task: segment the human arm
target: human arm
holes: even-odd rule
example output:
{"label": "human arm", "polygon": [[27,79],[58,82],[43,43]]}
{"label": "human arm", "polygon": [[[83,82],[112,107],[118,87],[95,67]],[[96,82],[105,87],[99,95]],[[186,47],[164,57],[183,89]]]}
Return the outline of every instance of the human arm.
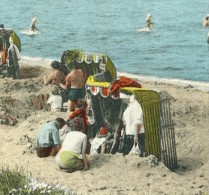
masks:
{"label": "human arm", "polygon": [[35,26],[34,29],[36,29],[38,31],[40,30]]}
{"label": "human arm", "polygon": [[114,153],[113,152],[116,146],[119,141],[119,139],[121,136],[121,132],[124,127],[123,121],[121,120],[120,119],[118,127],[115,132],[114,135],[114,140],[112,146],[110,150],[110,153]]}
{"label": "human arm", "polygon": [[67,89],[67,86],[65,84],[61,83],[60,82],[59,86],[64,89]]}
{"label": "human arm", "polygon": [[64,83],[65,78],[64,73],[63,73],[58,70],[55,71],[50,74],[49,75],[48,77],[44,76],[43,79],[44,79],[44,83],[45,85],[52,84],[52,83],[56,85],[59,85],[60,83]]}
{"label": "human arm", "polygon": [[84,169],[82,170],[88,170],[89,168],[89,164],[88,157],[86,151],[87,153],[87,144],[88,140],[87,142],[87,137],[86,135],[83,141],[82,150],[82,156],[84,164]]}
{"label": "human arm", "polygon": [[[71,87],[71,73],[69,74],[65,77],[64,81],[59,83],[59,86],[64,89],[67,89]],[[64,74],[63,71],[62,74]]]}
{"label": "human arm", "polygon": [[69,117],[69,119],[73,119],[74,118],[80,114],[81,114],[82,110],[83,109],[77,109],[71,113]]}
{"label": "human arm", "polygon": [[59,151],[61,147],[61,143],[59,134],[59,130],[57,129],[53,129],[52,134],[52,138],[54,145],[54,146],[50,154],[50,156],[55,156]]}
{"label": "human arm", "polygon": [[134,139],[134,143],[137,144],[138,144],[139,140],[138,142],[138,136],[142,126],[144,125],[141,123],[139,123],[135,125]]}
{"label": "human arm", "polygon": [[52,78],[50,74],[49,77],[46,77],[46,74],[43,78],[44,82],[44,85],[48,85],[52,83]]}
{"label": "human arm", "polygon": [[61,146],[62,145],[58,144],[54,146],[50,154],[50,156],[56,156],[56,155],[59,151],[61,147]]}

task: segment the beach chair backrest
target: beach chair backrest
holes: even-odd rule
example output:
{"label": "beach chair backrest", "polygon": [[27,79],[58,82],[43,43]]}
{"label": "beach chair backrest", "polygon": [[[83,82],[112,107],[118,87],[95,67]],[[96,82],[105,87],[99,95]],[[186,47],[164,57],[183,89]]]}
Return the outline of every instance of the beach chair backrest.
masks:
{"label": "beach chair backrest", "polygon": [[67,50],[63,52],[61,59],[61,63],[66,65],[70,71],[71,70],[74,69],[76,64],[81,67],[81,69],[85,72],[86,76],[86,80],[89,76],[96,75],[103,72],[106,69],[110,76],[108,80],[108,82],[111,82],[116,79],[117,75],[116,74],[116,69],[114,65],[110,59],[106,54],[89,52],[84,52],[81,50],[77,50]]}
{"label": "beach chair backrest", "polygon": [[128,94],[135,94],[135,96],[137,100],[140,104],[142,108],[143,112],[144,123],[146,136],[145,141],[146,152],[149,154],[153,154],[154,155],[159,159],[160,159],[160,97],[159,93],[156,92],[152,90],[140,88],[129,87],[126,87],[119,90]]}

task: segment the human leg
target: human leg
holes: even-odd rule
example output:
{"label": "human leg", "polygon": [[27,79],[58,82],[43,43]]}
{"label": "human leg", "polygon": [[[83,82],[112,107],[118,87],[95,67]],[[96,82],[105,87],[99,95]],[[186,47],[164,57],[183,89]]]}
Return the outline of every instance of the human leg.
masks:
{"label": "human leg", "polygon": [[84,169],[84,163],[83,159],[81,159],[79,154],[69,151],[64,151],[60,153],[59,153],[57,157],[56,157],[58,164],[59,168],[64,169],[68,172],[73,172],[77,170],[81,170]]}
{"label": "human leg", "polygon": [[75,106],[77,101],[69,100],[68,101],[68,110],[70,113],[74,111],[75,110]]}
{"label": "human leg", "polygon": [[131,150],[133,146],[134,142],[134,136],[132,135],[125,135],[124,144],[124,155],[130,154],[129,153]]}
{"label": "human leg", "polygon": [[141,152],[140,157],[145,157],[146,156],[145,143],[145,133],[140,133],[138,137],[139,143],[138,145]]}
{"label": "human leg", "polygon": [[36,151],[38,157],[41,158],[50,156],[50,154],[52,151],[53,147],[40,147],[42,148],[37,148]]}

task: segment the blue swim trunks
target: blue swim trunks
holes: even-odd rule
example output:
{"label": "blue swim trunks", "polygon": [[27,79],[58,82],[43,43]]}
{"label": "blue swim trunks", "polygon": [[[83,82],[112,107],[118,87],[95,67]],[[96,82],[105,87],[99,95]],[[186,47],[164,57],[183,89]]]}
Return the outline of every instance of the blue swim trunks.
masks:
{"label": "blue swim trunks", "polygon": [[85,97],[85,88],[77,88],[79,89],[74,88],[70,88],[70,90],[69,88],[67,92],[68,98],[68,100],[72,100],[73,101],[77,100],[82,99]]}

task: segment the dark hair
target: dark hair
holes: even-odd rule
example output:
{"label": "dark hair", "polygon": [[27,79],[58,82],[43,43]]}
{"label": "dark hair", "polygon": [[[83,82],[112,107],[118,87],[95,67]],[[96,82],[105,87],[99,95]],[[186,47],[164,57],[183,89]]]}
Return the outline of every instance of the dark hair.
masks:
{"label": "dark hair", "polygon": [[80,63],[75,60],[74,63],[75,70],[76,69],[82,69],[82,63]]}
{"label": "dark hair", "polygon": [[59,70],[65,74],[66,75],[70,73],[70,72],[66,66],[62,64],[60,64],[60,66]]}
{"label": "dark hair", "polygon": [[51,63],[51,67],[54,69],[60,69],[60,62],[56,61],[54,61]]}
{"label": "dark hair", "polygon": [[0,28],[4,28],[4,24],[0,24]]}
{"label": "dark hair", "polygon": [[54,119],[60,124],[58,125],[63,127],[66,123],[66,121],[62,118],[58,118]]}
{"label": "dark hair", "polygon": [[84,124],[83,119],[79,117],[76,117],[72,119],[70,123],[70,127],[72,131],[79,131],[84,132],[85,131],[85,127]]}
{"label": "dark hair", "polygon": [[85,109],[87,108],[87,103],[85,99],[79,99],[76,104],[77,109],[78,108]]}

